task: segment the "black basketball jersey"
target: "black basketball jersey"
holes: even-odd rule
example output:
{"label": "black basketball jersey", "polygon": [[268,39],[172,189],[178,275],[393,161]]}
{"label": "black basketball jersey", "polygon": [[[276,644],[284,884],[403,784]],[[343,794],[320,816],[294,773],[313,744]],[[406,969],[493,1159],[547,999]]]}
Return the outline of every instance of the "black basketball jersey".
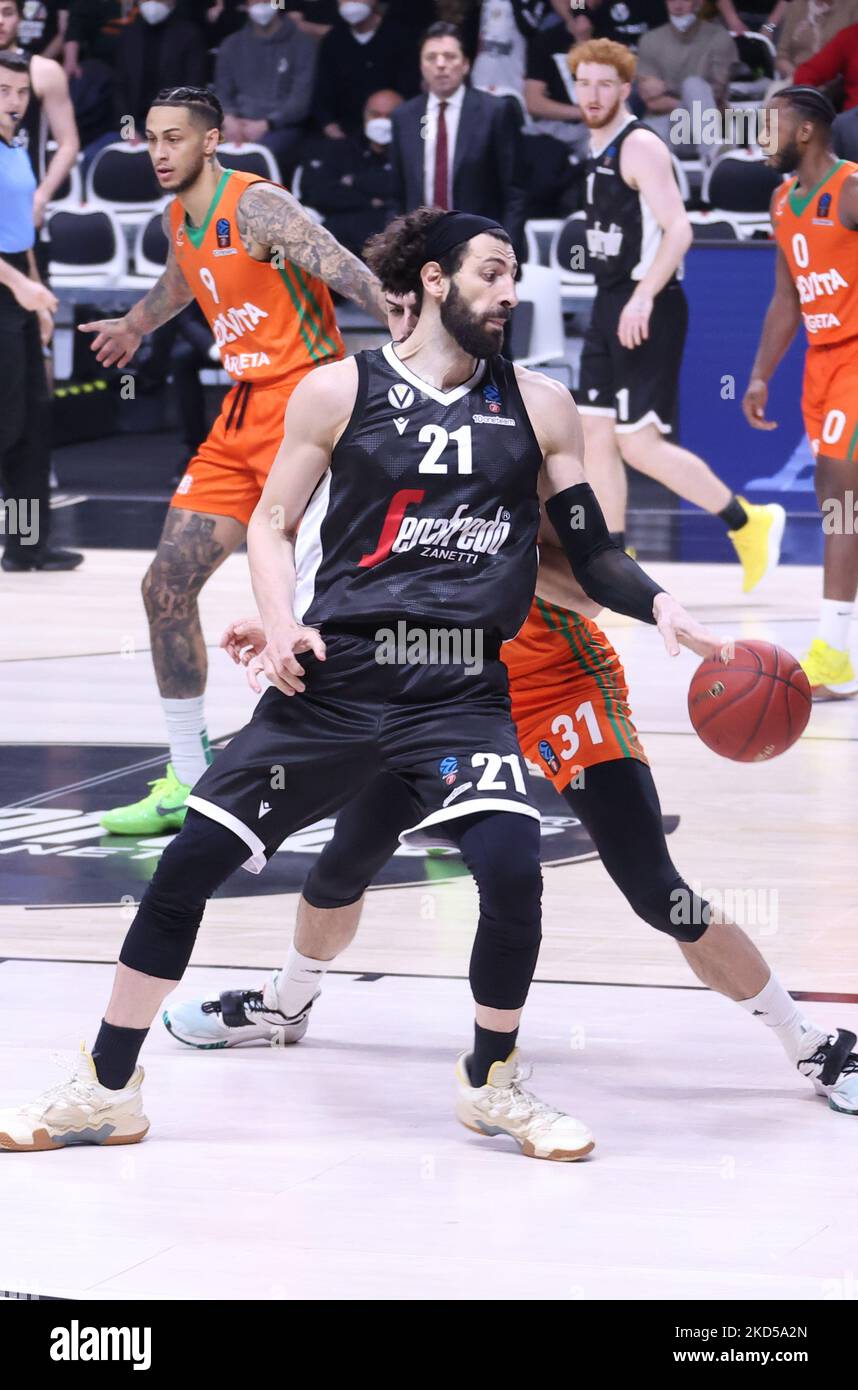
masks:
{"label": "black basketball jersey", "polygon": [[480,628],[486,636],[503,641],[515,635],[526,617],[533,596],[537,571],[538,477],[543,457],[519,392],[512,364],[498,355],[480,363],[470,379],[450,391],[440,391],[412,373],[390,345],[356,354],[359,382],[353,413],[301,522],[296,545],[296,616],[305,623],[374,624],[412,617],[448,626]]}
{"label": "black basketball jersey", "polygon": [[588,253],[587,267],[594,275],[597,285],[608,287],[627,281],[639,281],[646,274],[657,252],[662,236],[661,228],[645,200],[621,178],[620,156],[623,143],[632,131],[647,128],[641,121],[631,116],[608,146],[598,154],[588,156],[586,172],[586,234]]}

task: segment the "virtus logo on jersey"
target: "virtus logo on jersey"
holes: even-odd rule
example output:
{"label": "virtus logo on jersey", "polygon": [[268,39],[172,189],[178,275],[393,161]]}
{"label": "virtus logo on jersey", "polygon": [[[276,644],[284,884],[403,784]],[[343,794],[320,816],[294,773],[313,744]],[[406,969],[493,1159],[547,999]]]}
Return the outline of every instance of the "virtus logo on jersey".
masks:
{"label": "virtus logo on jersey", "polygon": [[460,503],[451,517],[422,517],[406,514],[408,507],[422,502],[426,496],[423,489],[401,489],[392,499],[383,523],[376,550],[363,556],[357,564],[362,568],[369,568],[380,563],[394,553],[403,553],[420,545],[423,558],[451,560],[476,565],[481,554],[496,554],[507,539],[511,529],[509,511],[501,505],[490,519],[469,516],[466,503]]}

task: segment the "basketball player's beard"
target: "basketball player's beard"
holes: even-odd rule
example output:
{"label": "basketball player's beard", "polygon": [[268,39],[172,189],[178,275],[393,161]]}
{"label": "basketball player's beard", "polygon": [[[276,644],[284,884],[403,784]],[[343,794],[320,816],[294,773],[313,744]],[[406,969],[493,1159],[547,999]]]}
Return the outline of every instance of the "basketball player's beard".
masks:
{"label": "basketball player's beard", "polygon": [[618,97],[609,112],[602,116],[596,118],[588,117],[585,111],[583,114],[584,122],[590,130],[596,130],[601,129],[614,120],[621,106],[621,99]]}
{"label": "basketball player's beard", "polygon": [[776,171],[783,174],[794,173],[798,168],[801,156],[797,143],[794,139],[789,142],[772,157],[769,162]]}
{"label": "basketball player's beard", "polygon": [[199,178],[206,164],[206,156],[201,153],[191,172],[184,176],[179,183],[175,185],[169,191],[176,195],[180,195],[194,185]]}
{"label": "basketball player's beard", "polygon": [[[472,314],[455,285],[455,281],[451,281],[449,294],[440,307],[441,324],[463,351],[471,357],[482,359],[497,353],[502,346],[503,336],[496,328],[488,328],[483,321]],[[499,310],[491,316],[495,318],[510,317]]]}

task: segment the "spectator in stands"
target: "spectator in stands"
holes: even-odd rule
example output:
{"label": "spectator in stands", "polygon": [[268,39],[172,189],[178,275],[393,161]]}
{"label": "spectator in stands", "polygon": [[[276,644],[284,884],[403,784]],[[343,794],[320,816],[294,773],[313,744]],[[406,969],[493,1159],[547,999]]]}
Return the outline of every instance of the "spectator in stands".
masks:
{"label": "spectator in stands", "polygon": [[137,138],[143,137],[147,111],[160,89],[184,85],[204,86],[207,73],[207,52],[202,34],[196,25],[176,14],[176,0],[141,0],[138,14],[132,23],[124,28],[118,39],[115,59],[116,117],[122,131],[124,118],[132,115]]}
{"label": "spectator in stands", "polygon": [[64,65],[69,79],[82,77],[82,62],[88,58],[111,66],[115,55],[118,40],[123,28],[134,21],[137,13],[137,0],[70,0],[64,52]]}
{"label": "spectator in stands", "polygon": [[624,44],[633,51],[637,50],[644,35],[664,24],[668,18],[664,0],[588,0],[588,9],[592,10],[596,37],[607,38]]}
{"label": "spectator in stands", "polygon": [[839,158],[858,163],[858,107],[837,116],[832,127],[832,146]]}
{"label": "spectator in stands", "polygon": [[[707,112],[724,107],[730,70],[738,55],[735,43],[720,25],[700,20],[698,13],[701,0],[666,0],[670,22],[643,35],[638,51],[638,90],[645,107],[644,122],[665,140],[679,148],[682,141],[672,138],[677,128],[672,113],[686,111],[693,125],[696,116],[702,129],[707,127]],[[718,145],[710,143],[699,146],[700,157],[709,157],[717,151]]]}
{"label": "spectator in stands", "polygon": [[227,37],[241,27],[246,17],[244,0],[178,0],[177,13],[197,26],[204,38],[207,48],[215,48]]}
{"label": "spectator in stands", "polygon": [[773,41],[784,15],[792,6],[791,0],[734,0],[715,0],[713,8],[731,33],[741,35],[758,31]]}
{"label": "spectator in stands", "polygon": [[115,118],[114,61],[120,35],[125,27],[133,22],[137,14],[136,0],[70,0],[65,42],[63,50],[63,62],[68,80],[85,163],[100,146],[114,136]]}
{"label": "spectator in stands", "polygon": [[301,193],[302,201],[323,215],[325,225],[339,241],[358,256],[367,238],[383,229],[393,212],[394,185],[391,158],[392,114],[402,102],[401,94],[391,89],[371,94],[366,104],[361,135],[344,139],[324,137],[305,147]]}
{"label": "spectator in stands", "polygon": [[796,85],[808,85],[819,89],[841,77],[845,87],[843,109],[848,110],[858,106],[858,22],[840,30],[816,55],[799,65],[794,72],[793,80]]}
{"label": "spectator in stands", "polygon": [[393,162],[396,211],[405,212],[425,204],[466,211],[497,219],[507,229],[520,260],[524,253],[524,226],[527,202],[520,121],[509,100],[467,88],[468,63],[460,33],[454,26],[440,21],[428,27],[420,46],[420,63],[426,94],[403,104],[393,113]]}
{"label": "spectator in stands", "polygon": [[473,87],[490,92],[513,91],[524,97],[527,38],[539,28],[522,30],[520,17],[514,0],[483,0],[479,7],[479,26],[476,41],[476,55],[472,66],[471,81]]}
{"label": "spectator in stands", "polygon": [[858,21],[858,0],[791,0],[779,34],[777,46],[776,69],[780,78],[792,81],[796,68],[818,52],[843,28]]}
{"label": "spectator in stands", "polygon": [[287,12],[288,16],[296,25],[300,31],[318,40],[326,36],[338,17],[337,0],[287,0],[288,7]]}
{"label": "spectator in stands", "polygon": [[22,50],[30,54],[38,54],[44,57],[62,60],[63,42],[68,20],[68,0],[22,0],[22,16],[19,28],[18,42]]}
{"label": "spectator in stands", "polygon": [[568,0],[552,0],[553,7],[561,17],[561,22],[541,31],[532,38],[528,46],[527,80],[525,87],[526,105],[537,132],[563,144],[580,156],[586,151],[589,140],[589,131],[575,102],[574,81],[565,58],[572,47],[593,37],[594,25],[589,10],[570,9]]}
{"label": "spectator in stands", "polygon": [[410,35],[393,20],[383,17],[379,9],[379,0],[339,0],[337,20],[320,45],[313,105],[313,117],[326,136],[333,139],[341,139],[348,135],[359,135],[363,124],[363,114],[369,95],[382,89],[398,91],[402,97],[415,96],[419,89],[416,49]]}
{"label": "spectator in stands", "polygon": [[298,29],[288,17],[265,0],[255,0],[249,5],[247,23],[223,42],[217,57],[214,87],[225,111],[224,135],[227,142],[262,144],[272,152],[279,166],[281,178],[288,179],[311,105],[317,48],[316,42]]}

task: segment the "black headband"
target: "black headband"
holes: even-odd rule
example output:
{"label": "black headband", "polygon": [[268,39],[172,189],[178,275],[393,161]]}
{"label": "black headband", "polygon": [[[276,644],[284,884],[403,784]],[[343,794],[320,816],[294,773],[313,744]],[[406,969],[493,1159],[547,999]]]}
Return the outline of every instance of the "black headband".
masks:
{"label": "black headband", "polygon": [[793,86],[782,89],[772,95],[776,98],[785,100],[789,106],[808,115],[819,119],[829,126],[833,123],[836,115],[835,109],[827,97],[814,88],[807,86]]}
{"label": "black headband", "polygon": [[453,210],[445,213],[430,229],[427,235],[423,262],[437,261],[455,247],[484,232],[500,232],[506,237],[505,229],[496,221],[477,215]]}

